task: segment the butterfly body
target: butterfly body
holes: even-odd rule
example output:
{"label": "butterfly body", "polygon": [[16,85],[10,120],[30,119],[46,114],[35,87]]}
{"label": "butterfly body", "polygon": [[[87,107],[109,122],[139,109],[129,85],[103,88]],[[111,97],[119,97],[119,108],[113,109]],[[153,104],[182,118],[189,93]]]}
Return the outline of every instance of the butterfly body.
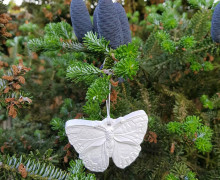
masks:
{"label": "butterfly body", "polygon": [[108,125],[107,129],[106,130],[106,143],[107,153],[108,157],[112,157],[114,144],[114,134],[113,129],[111,125]]}
{"label": "butterfly body", "polygon": [[145,134],[147,129],[148,118],[146,114],[143,110],[139,110],[131,113],[123,117],[115,119],[107,119],[107,118],[102,121],[73,120],[67,121],[65,129],[69,140],[79,154],[79,158],[83,160],[84,166],[92,171],[102,172],[108,168],[109,162],[109,158],[112,158],[115,164],[120,168],[124,168],[131,164],[138,156],[141,149],[140,145],[143,140]]}

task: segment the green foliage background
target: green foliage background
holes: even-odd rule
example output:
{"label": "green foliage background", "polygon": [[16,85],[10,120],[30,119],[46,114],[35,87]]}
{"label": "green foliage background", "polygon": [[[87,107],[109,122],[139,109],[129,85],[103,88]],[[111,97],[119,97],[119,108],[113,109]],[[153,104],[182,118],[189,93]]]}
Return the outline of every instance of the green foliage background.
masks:
{"label": "green foliage background", "polygon": [[[41,5],[25,2],[21,5],[28,11],[23,11],[11,3],[8,11],[13,19],[12,23],[17,24],[17,28],[9,30],[14,37],[6,40],[6,44],[1,44],[0,60],[11,64],[17,64],[21,54],[25,65],[32,70],[25,75],[26,82],[22,89],[33,101],[32,105],[27,108],[20,109],[17,117],[13,119],[7,116],[7,108],[2,104],[5,100],[1,97],[0,122],[12,121],[12,125],[6,129],[0,128],[0,179],[22,179],[22,173],[17,169],[21,163],[25,166],[27,173],[27,179],[118,179],[175,180],[218,179],[220,175],[220,79],[219,44],[214,43],[210,37],[211,19],[215,3],[211,0],[207,1],[193,0],[183,1],[177,0],[173,1],[169,0],[164,3],[160,1],[138,1],[126,0],[124,6],[127,11],[133,38],[132,43],[120,47],[115,50],[108,47],[109,42],[102,38],[98,39],[96,34],[90,32],[85,35],[83,44],[79,43],[72,31],[69,14],[69,1],[62,2],[57,1],[42,1]],[[123,170],[119,169],[111,162],[109,167],[104,173],[93,173],[83,168],[83,165],[73,147],[69,146],[64,129],[65,122],[70,119],[79,118],[94,120],[101,120],[106,117],[106,109],[104,101],[109,93],[109,81],[119,82],[117,86],[112,87],[116,95],[115,100],[111,104],[111,117],[115,118],[122,116],[139,109],[145,110],[149,117],[149,124],[148,131],[141,146],[142,150],[136,161],[130,166]],[[91,15],[94,9],[91,5],[95,5],[95,1],[86,1]],[[1,68],[0,72],[1,76],[9,69]]]}

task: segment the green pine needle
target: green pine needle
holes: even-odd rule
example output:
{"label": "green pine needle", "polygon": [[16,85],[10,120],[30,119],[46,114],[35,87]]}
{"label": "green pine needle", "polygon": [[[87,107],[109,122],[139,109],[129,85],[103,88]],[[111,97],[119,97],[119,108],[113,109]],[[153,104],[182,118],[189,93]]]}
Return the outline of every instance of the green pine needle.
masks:
{"label": "green pine needle", "polygon": [[68,170],[71,174],[69,175],[68,180],[78,180],[76,179],[81,180],[96,180],[96,179],[95,175],[90,173],[87,174],[83,171],[85,171],[84,166],[82,162],[82,160],[77,160],[75,161],[71,160],[69,164],[70,164],[70,168],[68,168]]}
{"label": "green pine needle", "polygon": [[58,23],[50,23],[46,25],[45,29],[44,29],[47,36],[52,37],[56,37],[63,38],[63,40],[65,40],[72,39],[74,34],[72,33],[72,29],[71,25],[63,21],[62,21]]}
{"label": "green pine needle", "polygon": [[67,72],[67,78],[74,80],[76,82],[84,81],[88,83],[90,83],[94,81],[94,79],[95,79],[101,74],[101,70],[97,68],[92,64],[91,65],[89,64],[77,61],[78,62],[74,62],[71,66],[68,67]]}
{"label": "green pine needle", "polygon": [[84,45],[78,42],[76,42],[72,41],[74,42],[70,42],[66,41],[68,42],[64,42],[63,41],[62,46],[65,51],[74,52],[82,52],[86,50],[84,46],[82,46]]}
{"label": "green pine needle", "polygon": [[84,107],[83,105],[83,110],[88,116],[89,114],[89,118],[87,119],[94,120],[100,120],[101,118],[101,111],[100,104],[98,102],[88,101],[87,101],[85,105]]}
{"label": "green pine needle", "polygon": [[98,38],[97,34],[92,32],[89,32],[85,35],[84,40],[84,44],[87,46],[88,50],[96,52],[100,52],[104,53],[105,52],[109,52],[109,50],[108,46],[110,42],[105,40],[104,37]]}
{"label": "green pine needle", "polygon": [[139,62],[132,58],[128,58],[124,59],[117,63],[114,68],[114,72],[116,76],[121,77],[127,79],[127,78],[132,79],[136,75],[139,68]]}
{"label": "green pine needle", "polygon": [[91,85],[88,90],[86,95],[86,99],[91,102],[96,102],[100,103],[107,98],[108,94],[110,93],[109,88],[109,80],[107,76],[102,77],[104,78],[100,78],[96,79],[94,83],[92,84]]}

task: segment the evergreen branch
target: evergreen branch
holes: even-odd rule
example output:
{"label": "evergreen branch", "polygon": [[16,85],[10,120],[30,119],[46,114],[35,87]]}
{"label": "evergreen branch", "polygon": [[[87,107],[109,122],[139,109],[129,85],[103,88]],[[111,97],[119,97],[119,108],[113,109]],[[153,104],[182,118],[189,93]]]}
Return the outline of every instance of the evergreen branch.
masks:
{"label": "evergreen branch", "polygon": [[65,51],[78,52],[82,52],[86,50],[84,46],[83,45],[83,44],[76,42],[64,42],[63,41],[62,46]]}
{"label": "evergreen branch", "polygon": [[85,106],[83,108],[84,112],[89,115],[89,119],[94,120],[100,120],[101,116],[101,110],[100,105],[107,97],[110,92],[109,87],[109,83],[110,83],[108,78],[104,73],[103,75],[104,77],[96,79],[91,85],[88,90],[86,96],[87,101]]}
{"label": "evergreen branch", "polygon": [[19,25],[19,30],[23,32],[32,33],[38,32],[39,30],[39,26],[36,24],[34,24],[30,22],[27,24],[26,23],[20,26]]}
{"label": "evergreen branch", "polygon": [[105,70],[110,69],[114,66],[114,62],[115,62],[113,58],[108,56],[107,56],[104,61],[103,65],[103,69],[107,69]]}
{"label": "evergreen branch", "polygon": [[200,39],[205,37],[205,36],[209,31],[209,26],[211,14],[212,13],[211,10],[200,10],[202,11],[198,11],[192,18],[188,27],[189,34],[194,36],[195,40],[202,40]]}
{"label": "evergreen branch", "polygon": [[85,105],[84,107],[83,105],[83,111],[87,114],[89,115],[89,119],[92,120],[100,120],[101,118],[101,110],[100,106],[98,102],[87,101]]}
{"label": "evergreen branch", "polygon": [[103,78],[100,78],[96,79],[94,83],[92,84],[91,85],[88,90],[86,95],[86,99],[91,102],[96,102],[100,103],[107,98],[108,94],[110,93],[109,88],[109,80],[105,74]]}
{"label": "evergreen branch", "polygon": [[68,51],[84,51],[82,44],[74,42],[74,37],[72,32],[72,28],[68,23],[61,21],[63,22],[57,23],[51,23],[47,24],[44,30],[45,30],[45,34],[44,38],[34,39],[30,40],[28,43],[28,48],[33,51],[37,52],[38,51],[51,51],[60,50],[63,48]]}
{"label": "evergreen branch", "polygon": [[181,177],[185,177],[185,179],[198,180],[196,177],[196,173],[192,172],[187,166],[185,163],[181,162],[179,163],[174,163],[174,164],[171,170],[170,169],[170,173],[165,177],[165,180],[174,180],[181,179]]}
{"label": "evergreen branch", "polygon": [[206,1],[202,0],[187,0],[190,5],[195,8],[199,8],[202,9],[212,7],[212,6],[214,2],[214,0],[204,0]]}
{"label": "evergreen branch", "polygon": [[117,77],[127,78],[134,79],[132,78],[136,75],[139,68],[139,62],[137,61],[133,58],[128,58],[124,59],[119,62],[115,65],[114,70],[115,75],[119,76]]}
{"label": "evergreen branch", "polygon": [[90,173],[86,175],[84,171],[84,169],[85,171],[84,166],[81,160],[78,160],[74,161],[70,161],[70,168],[68,170],[70,173],[68,180],[96,180],[96,179],[95,175]]}
{"label": "evergreen branch", "polygon": [[[168,132],[172,134],[172,135],[177,134],[179,139],[179,137],[182,137],[183,139],[186,138],[188,139],[186,140],[191,140],[194,144],[196,148],[199,152],[209,152],[212,150],[212,146],[211,139],[213,132],[210,127],[206,126],[203,124],[201,122],[200,118],[196,116],[187,116],[183,122],[182,123],[178,122],[171,122],[167,124]],[[196,137],[195,135],[196,133]]]}
{"label": "evergreen branch", "polygon": [[53,130],[58,130],[63,129],[64,125],[64,121],[59,118],[53,118],[51,122],[50,123],[52,127]]}
{"label": "evergreen branch", "polygon": [[58,38],[51,37],[53,38],[48,37],[47,39],[43,39],[41,38],[37,39],[33,39],[28,42],[28,48],[33,51],[35,52],[44,51],[53,51],[58,50],[62,48],[62,44]]}
{"label": "evergreen branch", "polygon": [[[159,45],[158,41],[162,37],[158,37],[156,38],[157,33],[158,34],[160,35],[158,31],[158,33],[152,32],[148,38],[144,46],[144,53],[146,57],[152,57],[156,56],[161,53],[160,45]],[[163,39],[165,37],[166,39],[167,35],[166,33],[163,38],[162,36]],[[158,40],[157,39],[158,38]]]}
{"label": "evergreen branch", "polygon": [[133,59],[137,58],[138,54],[138,46],[134,45],[136,44],[129,43],[128,45],[122,45],[118,47],[115,51],[115,55],[114,53],[116,59],[120,60],[128,58],[133,58]]}
{"label": "evergreen branch", "polygon": [[42,40],[44,39],[39,39],[41,38],[37,39],[33,39],[28,42],[28,48],[33,51],[37,52],[43,50],[43,49],[45,45],[44,41]]}
{"label": "evergreen branch", "polygon": [[138,86],[139,86],[141,94],[141,96],[143,100],[143,101],[145,104],[147,114],[150,115],[151,113],[151,108],[152,106],[150,100],[149,92],[147,88],[145,88],[143,84],[141,84],[137,79],[136,81]]}
{"label": "evergreen branch", "polygon": [[65,131],[65,121],[64,121],[61,119],[57,117],[55,118],[53,118],[50,123],[50,125],[53,127],[51,127],[53,130],[58,131],[58,136],[59,136],[61,141],[66,140],[67,138]]}
{"label": "evergreen branch", "polygon": [[76,42],[61,42],[60,39],[52,37],[48,37],[45,39],[40,38],[38,39],[33,39],[28,42],[28,48],[33,51],[37,52],[42,51],[54,51],[63,49],[65,51],[77,52],[81,52],[85,51],[85,47],[80,43]]}
{"label": "evergreen branch", "polygon": [[101,74],[101,70],[97,68],[92,64],[90,65],[86,63],[81,62],[77,61],[79,62],[75,62],[70,66],[68,67],[67,72],[67,77],[74,80],[76,82],[85,81],[89,83],[91,82]]}
{"label": "evergreen branch", "polygon": [[84,44],[87,46],[88,50],[96,52],[100,52],[104,53],[105,52],[109,52],[109,47],[108,49],[109,41],[104,40],[104,37],[102,37],[98,38],[97,33],[93,34],[93,32],[89,32],[85,35],[84,40]]}
{"label": "evergreen branch", "polygon": [[209,45],[198,49],[192,51],[192,55],[194,53],[202,52],[206,50],[210,50],[209,49],[214,47],[217,45],[213,43]]}
{"label": "evergreen branch", "polygon": [[62,21],[58,23],[50,23],[46,25],[45,30],[46,36],[52,37],[56,37],[63,38],[65,40],[71,39],[73,38],[72,27],[67,23],[63,21]]}
{"label": "evergreen branch", "polygon": [[14,156],[10,157],[9,154],[0,164],[1,164],[0,169],[3,169],[10,172],[14,172],[17,174],[21,173],[18,170],[19,167],[22,163],[24,167],[27,174],[26,176],[31,178],[34,179],[48,180],[52,178],[55,180],[57,179],[62,180],[67,179],[69,175],[67,172],[63,171],[60,169],[55,167],[55,166],[43,163],[40,162],[32,159],[27,159],[24,163],[23,159],[23,155],[22,157],[21,155],[19,159]]}
{"label": "evergreen branch", "polygon": [[6,156],[0,156],[0,161],[2,160],[2,162],[0,162],[0,171],[5,171],[11,174],[11,173],[16,174],[16,178],[18,176],[22,176],[23,178],[27,178],[27,177],[32,179],[49,180],[51,179],[56,180],[71,180],[75,179],[86,180],[94,180],[96,179],[95,175],[90,173],[89,174],[85,174],[83,164],[81,160],[71,161],[70,162],[70,167],[67,172],[60,169],[51,164],[41,163],[40,161],[33,159],[29,158],[25,161],[23,156],[20,156],[20,158],[16,158],[15,156],[10,157],[9,155]]}

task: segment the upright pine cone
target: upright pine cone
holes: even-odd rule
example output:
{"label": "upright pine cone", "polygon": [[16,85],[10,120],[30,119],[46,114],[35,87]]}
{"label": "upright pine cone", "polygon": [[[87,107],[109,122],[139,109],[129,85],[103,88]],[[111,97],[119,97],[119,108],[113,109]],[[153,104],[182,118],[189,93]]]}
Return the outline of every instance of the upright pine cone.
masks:
{"label": "upright pine cone", "polygon": [[216,7],[213,14],[212,19],[211,34],[213,41],[218,42],[216,43],[220,43],[220,2]]}
{"label": "upright pine cone", "polygon": [[110,48],[111,46],[114,50],[115,49],[122,44],[123,44],[124,40],[122,30],[121,24],[116,10],[113,2],[111,1],[113,0],[99,0],[97,16],[97,20],[98,34],[104,37],[105,37],[105,39],[110,41]]}
{"label": "upright pine cone", "polygon": [[121,24],[123,36],[124,41],[123,44],[129,44],[127,43],[131,42],[131,33],[129,24],[128,19],[126,13],[124,9],[120,3],[114,3],[115,8],[117,12],[117,14],[119,18]]}
{"label": "upright pine cone", "polygon": [[100,35],[99,34],[97,20],[98,16],[99,6],[97,5],[94,11],[93,16],[93,22],[94,30],[94,34],[95,32],[98,34],[98,38]]}
{"label": "upright pine cone", "polygon": [[121,45],[130,43],[131,41],[131,34],[129,26],[129,24],[126,13],[124,9],[121,4],[117,3],[113,3],[112,0],[100,0],[94,12],[93,19],[94,28],[94,32],[97,32],[98,36],[102,36],[106,39],[110,41],[110,48],[111,46],[114,50],[115,49]]}
{"label": "upright pine cone", "polygon": [[90,16],[85,4],[83,1],[84,0],[72,0],[70,8],[71,19],[75,34],[79,41],[80,42],[84,41],[83,40],[84,35],[88,32],[93,30],[93,26],[91,20],[90,21]]}
{"label": "upright pine cone", "polygon": [[72,0],[70,9],[71,11],[71,19],[74,30],[75,33],[80,43],[81,42],[82,42],[85,35],[88,31],[92,31],[97,33],[99,37],[103,36],[106,40],[110,41],[110,44],[109,44],[111,48],[115,49],[121,45],[130,43],[131,41],[131,34],[127,17],[124,8],[118,3],[113,3],[112,0],[99,0],[99,3],[96,8],[93,15],[93,25],[92,25],[88,11],[83,1],[81,0]]}

